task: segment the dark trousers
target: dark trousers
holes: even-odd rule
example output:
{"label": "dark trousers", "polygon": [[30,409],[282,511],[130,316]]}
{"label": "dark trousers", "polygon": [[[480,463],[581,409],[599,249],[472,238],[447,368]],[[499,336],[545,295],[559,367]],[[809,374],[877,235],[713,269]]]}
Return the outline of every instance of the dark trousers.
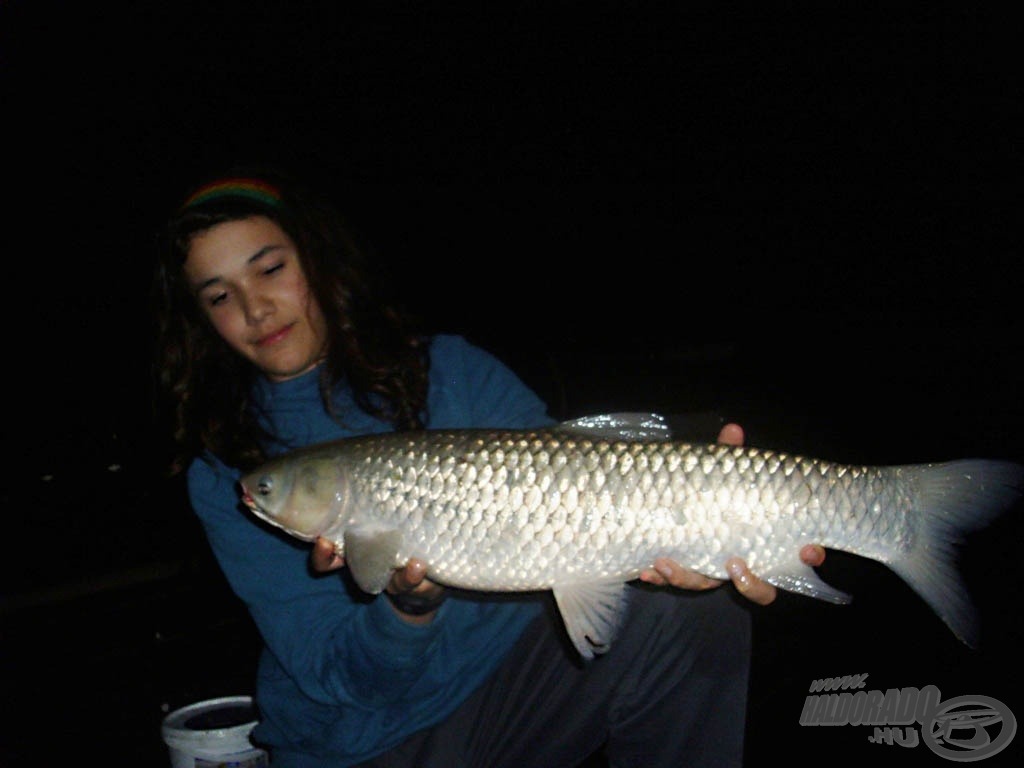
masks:
{"label": "dark trousers", "polygon": [[415,735],[395,749],[364,764],[361,768],[564,768],[575,767],[604,744],[610,765],[616,768],[670,768],[741,765],[751,647],[750,614],[734,591],[727,586],[704,593],[691,593],[643,587],[631,588],[630,611],[610,652],[585,665],[574,656],[557,617],[545,614],[532,624],[494,675],[443,723]]}

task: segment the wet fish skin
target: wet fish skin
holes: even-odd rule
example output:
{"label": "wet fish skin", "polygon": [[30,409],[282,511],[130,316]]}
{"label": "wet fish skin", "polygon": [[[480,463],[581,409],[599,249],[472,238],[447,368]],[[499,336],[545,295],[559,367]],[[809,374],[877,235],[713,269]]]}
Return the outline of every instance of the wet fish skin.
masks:
{"label": "wet fish skin", "polygon": [[334,541],[361,589],[379,594],[395,569],[415,556],[429,564],[429,578],[451,586],[480,591],[553,591],[572,641],[584,658],[607,649],[619,627],[625,604],[625,585],[662,555],[713,578],[727,578],[723,563],[732,555],[742,556],[759,577],[779,588],[838,603],[851,598],[826,584],[798,558],[801,547],[812,542],[886,563],[925,599],[961,640],[972,646],[978,642],[972,607],[952,561],[961,534],[985,525],[1020,497],[1024,467],[1010,462],[972,459],[936,464],[893,466],[852,466],[757,448],[691,444],[671,440],[665,421],[652,414],[617,414],[584,418],[543,430],[444,430],[356,437],[302,449],[267,463],[242,479],[243,502],[258,516],[300,538],[310,540],[322,536]]}

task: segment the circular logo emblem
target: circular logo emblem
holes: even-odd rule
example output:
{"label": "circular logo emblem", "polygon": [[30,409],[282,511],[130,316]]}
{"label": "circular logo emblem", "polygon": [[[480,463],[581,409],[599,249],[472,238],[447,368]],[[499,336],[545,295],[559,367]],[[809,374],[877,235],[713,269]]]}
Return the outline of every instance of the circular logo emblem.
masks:
{"label": "circular logo emblem", "polygon": [[1009,708],[996,699],[984,696],[967,695],[952,698],[939,703],[933,713],[922,724],[922,740],[933,752],[946,759],[959,762],[968,762],[980,760],[996,754],[1004,749],[1014,737],[1016,729],[1016,720]]}

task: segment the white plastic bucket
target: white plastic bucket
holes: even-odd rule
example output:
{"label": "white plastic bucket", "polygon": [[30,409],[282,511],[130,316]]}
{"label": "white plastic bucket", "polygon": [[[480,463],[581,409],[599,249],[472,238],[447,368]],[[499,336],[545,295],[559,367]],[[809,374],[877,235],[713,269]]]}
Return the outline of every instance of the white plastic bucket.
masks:
{"label": "white plastic bucket", "polygon": [[257,723],[258,715],[250,696],[234,696],[199,702],[171,712],[162,721],[162,737],[170,752],[170,764],[172,768],[217,768],[228,766],[235,768],[268,768],[269,756],[265,751],[254,746],[249,739],[249,734]]}

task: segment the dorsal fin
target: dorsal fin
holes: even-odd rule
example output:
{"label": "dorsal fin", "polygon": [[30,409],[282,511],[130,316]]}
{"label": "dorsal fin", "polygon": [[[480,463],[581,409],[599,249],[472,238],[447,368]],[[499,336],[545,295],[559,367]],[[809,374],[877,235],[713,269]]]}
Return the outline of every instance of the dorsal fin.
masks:
{"label": "dorsal fin", "polygon": [[658,441],[671,439],[671,430],[665,418],[659,414],[635,412],[625,412],[587,416],[560,423],[555,429],[566,432],[595,439],[642,441]]}

